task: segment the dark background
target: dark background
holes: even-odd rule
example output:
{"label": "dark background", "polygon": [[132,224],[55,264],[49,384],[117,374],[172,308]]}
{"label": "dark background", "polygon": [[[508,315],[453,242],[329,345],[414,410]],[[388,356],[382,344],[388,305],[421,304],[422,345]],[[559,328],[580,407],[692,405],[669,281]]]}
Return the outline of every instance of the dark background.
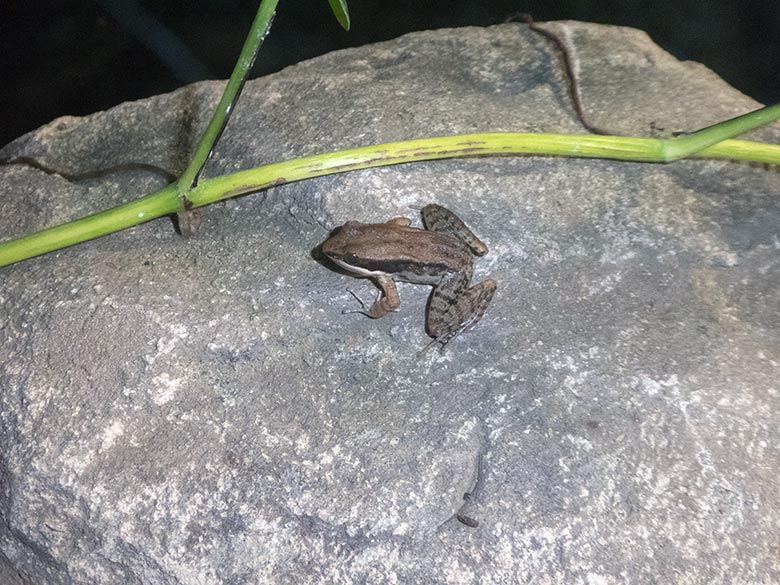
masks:
{"label": "dark background", "polygon": [[[200,78],[227,78],[259,2],[255,0],[192,0],[188,2],[129,0],[81,0],[39,1],[0,0],[0,145],[63,114],[82,115],[127,101],[169,91]],[[657,2],[637,0],[565,0],[557,1],[465,0],[350,0],[352,32],[343,31],[330,12],[327,0],[281,0],[270,36],[261,51],[253,78],[335,49],[390,39],[411,31],[472,25],[483,26],[500,23],[516,12],[528,12],[538,20],[572,19],[629,26],[645,30],[654,41],[680,59],[701,61],[734,86],[762,103],[780,103],[780,0],[681,0]],[[180,44],[190,56],[176,57],[176,43]],[[158,43],[162,48],[150,49],[149,43]]]}

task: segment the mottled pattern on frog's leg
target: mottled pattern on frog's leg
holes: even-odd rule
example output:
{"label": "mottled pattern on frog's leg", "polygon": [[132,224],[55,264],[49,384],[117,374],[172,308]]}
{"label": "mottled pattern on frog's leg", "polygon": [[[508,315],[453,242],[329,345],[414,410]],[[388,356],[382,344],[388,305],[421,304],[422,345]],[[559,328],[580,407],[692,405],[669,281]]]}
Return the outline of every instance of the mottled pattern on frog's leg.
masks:
{"label": "mottled pattern on frog's leg", "polygon": [[470,273],[456,273],[449,276],[433,290],[429,307],[426,325],[429,335],[443,346],[462,332],[472,327],[481,319],[493,297],[497,284],[493,279],[487,279],[470,288],[466,289],[470,280]]}
{"label": "mottled pattern on frog's leg", "polygon": [[374,276],[373,278],[381,289],[381,293],[372,306],[365,314],[370,317],[375,319],[383,317],[390,312],[397,311],[400,305],[400,297],[394,281],[389,276]]}
{"label": "mottled pattern on frog's leg", "polygon": [[384,223],[391,225],[396,225],[400,226],[407,227],[411,225],[411,219],[404,217],[396,217],[389,220]]}
{"label": "mottled pattern on frog's leg", "polygon": [[428,204],[421,211],[423,222],[426,228],[431,231],[442,232],[454,237],[467,245],[474,254],[478,256],[485,256],[488,252],[488,248],[453,212],[441,206],[434,204]]}

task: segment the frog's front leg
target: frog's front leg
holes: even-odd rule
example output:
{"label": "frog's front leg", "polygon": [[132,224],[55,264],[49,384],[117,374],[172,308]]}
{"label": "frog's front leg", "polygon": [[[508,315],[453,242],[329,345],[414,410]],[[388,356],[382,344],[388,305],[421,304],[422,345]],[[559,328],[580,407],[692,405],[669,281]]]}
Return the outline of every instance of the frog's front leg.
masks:
{"label": "frog's front leg", "polygon": [[392,278],[385,276],[374,276],[373,278],[381,290],[379,295],[371,307],[368,311],[361,311],[367,316],[375,319],[383,317],[390,312],[397,311],[400,305],[400,297],[396,286]]}
{"label": "frog's front leg", "polygon": [[443,346],[459,334],[477,323],[484,314],[495,292],[497,284],[494,279],[487,279],[467,289],[470,279],[470,272],[461,272],[449,275],[438,285],[434,289],[431,297],[426,324],[428,332],[433,338]]}

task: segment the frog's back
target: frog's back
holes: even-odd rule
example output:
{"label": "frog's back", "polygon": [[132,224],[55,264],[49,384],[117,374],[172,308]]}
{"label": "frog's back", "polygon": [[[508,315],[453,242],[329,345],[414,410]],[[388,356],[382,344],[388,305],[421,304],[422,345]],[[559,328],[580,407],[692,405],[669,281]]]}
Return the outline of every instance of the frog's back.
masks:
{"label": "frog's back", "polygon": [[465,245],[455,238],[444,233],[409,227],[395,227],[391,229],[380,230],[383,242],[374,260],[376,268],[401,280],[415,283],[436,284],[447,274],[458,272],[472,272],[473,256]]}
{"label": "frog's back", "polygon": [[351,221],[338,228],[323,245],[323,252],[331,259],[346,269],[365,276],[387,275],[399,280],[425,284],[436,284],[445,276],[452,273],[467,273],[470,277],[473,261],[472,253],[463,242],[445,233],[404,226],[395,223],[367,224]]}

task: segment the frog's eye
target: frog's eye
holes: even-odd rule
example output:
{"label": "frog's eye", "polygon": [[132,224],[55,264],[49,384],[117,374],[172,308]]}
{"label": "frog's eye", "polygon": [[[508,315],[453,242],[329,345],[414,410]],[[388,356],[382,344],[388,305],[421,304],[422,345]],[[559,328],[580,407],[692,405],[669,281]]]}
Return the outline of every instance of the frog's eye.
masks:
{"label": "frog's eye", "polygon": [[351,264],[355,264],[358,260],[358,258],[356,254],[351,252],[344,254],[344,261]]}

